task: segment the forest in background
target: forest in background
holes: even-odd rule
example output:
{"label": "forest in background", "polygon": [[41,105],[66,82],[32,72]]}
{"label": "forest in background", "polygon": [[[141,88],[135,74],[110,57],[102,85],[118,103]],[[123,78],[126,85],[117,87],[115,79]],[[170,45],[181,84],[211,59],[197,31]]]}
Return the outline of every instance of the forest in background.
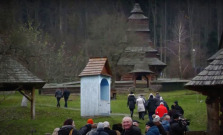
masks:
{"label": "forest in background", "polygon": [[148,27],[150,28],[152,40],[154,44],[154,48],[158,50],[160,54],[160,59],[168,65],[162,75],[162,77],[187,79],[192,77],[205,67],[208,64],[206,60],[218,50],[218,45],[223,28],[223,4],[222,0],[132,0],[40,0],[0,0],[0,54],[7,55],[12,55],[23,62],[24,65],[35,74],[47,82],[61,82],[78,80],[78,76],[85,66],[90,57],[101,57],[105,56],[109,58],[109,62],[114,76],[117,71],[116,64],[118,59],[123,50],[127,46],[137,46],[139,38],[133,35],[126,45],[123,42],[127,26],[127,20],[136,1],[140,4],[145,16],[149,17],[149,22]]}

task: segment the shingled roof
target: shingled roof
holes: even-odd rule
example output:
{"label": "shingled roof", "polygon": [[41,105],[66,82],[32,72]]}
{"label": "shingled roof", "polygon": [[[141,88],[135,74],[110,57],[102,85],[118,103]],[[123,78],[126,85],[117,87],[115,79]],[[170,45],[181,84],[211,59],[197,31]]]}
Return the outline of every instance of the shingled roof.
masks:
{"label": "shingled roof", "polygon": [[223,53],[223,34],[222,32],[221,39],[219,45],[219,51],[213,55],[208,59],[208,62],[210,62],[214,60],[222,51]]}
{"label": "shingled roof", "polygon": [[108,59],[106,58],[90,58],[86,66],[80,74],[79,76],[81,77],[82,76],[87,76],[98,75],[102,75],[111,76],[112,75],[111,72],[108,62]]}
{"label": "shingled roof", "polygon": [[26,68],[20,63],[16,60],[12,58],[9,56],[5,56],[1,55],[0,58],[0,90],[13,90],[17,88],[19,87],[17,86],[23,86],[23,88],[29,87],[34,87],[38,89],[38,88],[42,88],[45,83],[45,82],[36,76],[34,75]]}
{"label": "shingled roof", "polygon": [[166,66],[166,64],[161,61],[157,58],[144,58],[142,59],[137,57],[133,58],[126,58],[122,57],[124,58],[120,58],[117,64],[118,65],[135,65],[140,63],[143,62],[149,65],[150,66],[156,66],[154,65],[162,66]]}
{"label": "shingled roof", "polygon": [[213,93],[213,90],[221,90],[222,92],[223,84],[223,52],[221,52],[206,68],[195,77],[189,82],[185,85],[186,88],[196,90],[211,90]]}
{"label": "shingled roof", "polygon": [[136,2],[131,12],[131,16],[127,19],[148,19],[148,17],[144,16],[143,12],[139,4],[137,3]]}
{"label": "shingled roof", "polygon": [[143,74],[150,73],[155,73],[153,72],[149,69],[149,67],[146,63],[142,62],[139,63],[134,66],[134,70],[133,70],[129,73],[145,73]]}

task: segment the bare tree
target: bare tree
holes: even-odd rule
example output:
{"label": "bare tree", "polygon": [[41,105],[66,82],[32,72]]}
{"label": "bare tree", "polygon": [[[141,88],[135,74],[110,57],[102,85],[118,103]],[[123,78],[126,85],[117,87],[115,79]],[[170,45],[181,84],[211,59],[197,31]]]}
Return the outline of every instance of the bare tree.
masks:
{"label": "bare tree", "polygon": [[[172,42],[175,47],[176,47],[176,50],[177,54],[176,52],[178,66],[179,78],[182,78],[183,72],[186,69],[183,69],[182,65],[183,57],[187,52],[186,53],[185,44],[186,40],[188,37],[188,33],[185,27],[186,27],[185,17],[183,12],[181,12],[181,14],[180,12],[176,18],[175,23],[175,25],[173,29],[173,33],[174,37],[173,42]],[[184,67],[184,68],[188,68],[186,67],[188,66]]]}

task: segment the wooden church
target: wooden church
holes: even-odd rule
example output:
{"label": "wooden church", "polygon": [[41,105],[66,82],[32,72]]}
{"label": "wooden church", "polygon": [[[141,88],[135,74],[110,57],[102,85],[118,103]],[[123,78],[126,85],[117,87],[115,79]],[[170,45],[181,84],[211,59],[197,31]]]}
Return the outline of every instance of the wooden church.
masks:
{"label": "wooden church", "polygon": [[157,50],[153,48],[153,44],[150,37],[149,21],[148,17],[145,16],[139,4],[137,3],[136,2],[131,12],[131,14],[128,18],[128,28],[126,32],[127,34],[127,45],[128,43],[129,34],[134,33],[141,37],[143,41],[139,43],[134,46],[127,46],[119,59],[117,64],[119,71],[121,71],[117,76],[116,80],[126,81],[145,80],[149,81],[158,78],[163,70],[166,66],[166,64],[160,60],[159,59],[159,55]]}

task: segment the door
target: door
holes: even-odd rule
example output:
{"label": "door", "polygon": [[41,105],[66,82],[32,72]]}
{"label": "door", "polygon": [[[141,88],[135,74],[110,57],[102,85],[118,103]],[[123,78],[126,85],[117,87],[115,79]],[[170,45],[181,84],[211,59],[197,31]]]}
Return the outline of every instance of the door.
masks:
{"label": "door", "polygon": [[107,80],[108,79],[102,79],[100,85],[100,93],[99,108],[99,114],[102,115],[110,115],[110,97],[109,99],[110,95],[109,84]]}

